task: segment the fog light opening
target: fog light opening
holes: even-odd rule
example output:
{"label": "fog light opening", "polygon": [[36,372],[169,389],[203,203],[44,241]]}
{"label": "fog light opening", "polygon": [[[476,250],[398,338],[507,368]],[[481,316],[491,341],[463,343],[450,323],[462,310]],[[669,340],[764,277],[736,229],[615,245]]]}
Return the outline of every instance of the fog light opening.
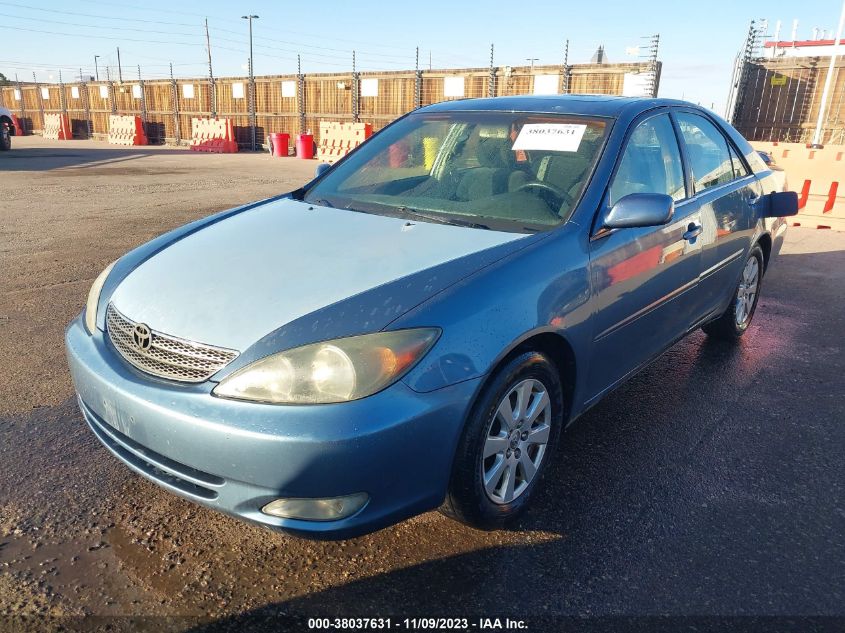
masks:
{"label": "fog light opening", "polygon": [[367,493],[356,493],[351,495],[329,498],[282,498],[271,502],[264,506],[261,511],[266,514],[274,517],[314,521],[331,521],[343,519],[353,515],[363,508],[369,500]]}

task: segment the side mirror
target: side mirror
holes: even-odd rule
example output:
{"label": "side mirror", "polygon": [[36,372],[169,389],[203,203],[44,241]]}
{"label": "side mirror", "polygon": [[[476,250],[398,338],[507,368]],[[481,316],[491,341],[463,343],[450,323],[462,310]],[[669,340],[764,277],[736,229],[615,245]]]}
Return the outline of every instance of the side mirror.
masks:
{"label": "side mirror", "polygon": [[797,214],[799,210],[799,201],[797,192],[791,191],[785,192],[773,192],[768,195],[768,203],[763,210],[763,217],[776,217],[793,216]]}
{"label": "side mirror", "polygon": [[317,165],[315,172],[315,177],[318,178],[331,168],[331,165],[327,163],[321,163]]}
{"label": "side mirror", "polygon": [[624,228],[658,226],[667,224],[672,219],[674,212],[674,202],[671,196],[665,194],[649,193],[635,193],[623,197],[612,207],[605,217],[604,224],[605,228]]}

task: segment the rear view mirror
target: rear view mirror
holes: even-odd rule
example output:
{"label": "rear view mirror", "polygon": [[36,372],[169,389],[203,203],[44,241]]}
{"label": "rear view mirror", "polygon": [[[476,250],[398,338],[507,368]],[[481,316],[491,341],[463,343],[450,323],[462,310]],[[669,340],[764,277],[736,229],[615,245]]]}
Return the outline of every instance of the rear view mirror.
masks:
{"label": "rear view mirror", "polygon": [[607,214],[604,223],[605,228],[623,228],[657,226],[666,224],[672,219],[674,211],[674,202],[671,196],[665,194],[649,193],[635,193],[623,197],[613,206]]}
{"label": "rear view mirror", "polygon": [[319,177],[331,168],[331,165],[327,163],[321,163],[317,165],[315,172],[315,177]]}
{"label": "rear view mirror", "polygon": [[776,217],[793,216],[797,214],[799,210],[799,202],[797,192],[791,191],[785,192],[773,192],[768,195],[769,201],[764,210],[764,217]]}

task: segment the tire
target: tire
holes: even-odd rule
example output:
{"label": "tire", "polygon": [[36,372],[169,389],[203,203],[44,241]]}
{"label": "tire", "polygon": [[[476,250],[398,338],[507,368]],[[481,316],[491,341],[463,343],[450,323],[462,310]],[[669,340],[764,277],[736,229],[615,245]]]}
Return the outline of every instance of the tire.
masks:
{"label": "tire", "polygon": [[[490,530],[503,527],[523,513],[554,458],[563,426],[565,403],[558,368],[542,353],[530,351],[516,356],[499,369],[479,396],[470,413],[456,451],[447,495],[441,513],[476,529]],[[521,415],[506,428],[505,419],[500,413],[530,413],[536,409],[533,422]],[[496,452],[484,458],[485,448]],[[537,470],[529,478],[531,465]],[[543,390],[548,398],[544,405]],[[485,487],[485,478],[491,483]],[[527,400],[528,406],[520,404]]]}
{"label": "tire", "polygon": [[[761,292],[764,269],[764,258],[762,250],[759,244],[754,244],[747,259],[730,304],[724,313],[715,320],[702,326],[702,330],[709,336],[723,340],[736,341],[746,332],[753,318]],[[753,289],[753,294],[749,291]]]}
{"label": "tire", "polygon": [[8,128],[5,124],[0,124],[0,151],[7,151],[11,149],[11,136],[10,132]]}

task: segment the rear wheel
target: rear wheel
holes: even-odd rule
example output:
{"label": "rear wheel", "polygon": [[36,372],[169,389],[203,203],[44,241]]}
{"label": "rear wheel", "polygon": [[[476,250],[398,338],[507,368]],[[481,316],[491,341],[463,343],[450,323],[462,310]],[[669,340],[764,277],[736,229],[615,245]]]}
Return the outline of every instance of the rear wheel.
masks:
{"label": "rear wheel", "polygon": [[4,123],[0,125],[0,151],[7,151],[11,149],[11,136],[10,131],[7,125]]}
{"label": "rear wheel", "polygon": [[537,352],[526,352],[514,358],[498,370],[477,401],[468,419],[456,453],[446,501],[441,511],[452,518],[478,529],[496,529],[515,519],[523,512],[552,461],[563,425],[564,413],[563,391],[557,367],[544,355]]}
{"label": "rear wheel", "polygon": [[755,243],[747,259],[731,303],[727,309],[718,319],[706,324],[702,328],[709,336],[729,340],[737,340],[743,335],[750,325],[758,302],[763,275],[764,259],[761,247]]}

